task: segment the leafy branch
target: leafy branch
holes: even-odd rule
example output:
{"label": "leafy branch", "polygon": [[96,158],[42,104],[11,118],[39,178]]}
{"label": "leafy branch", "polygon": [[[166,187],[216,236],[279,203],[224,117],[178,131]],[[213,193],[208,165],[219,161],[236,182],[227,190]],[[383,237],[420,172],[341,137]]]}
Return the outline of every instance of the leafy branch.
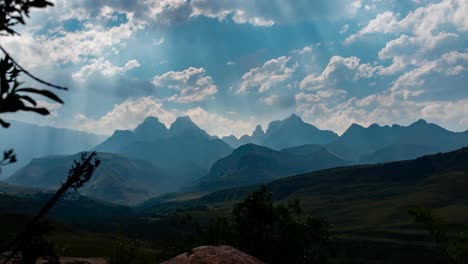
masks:
{"label": "leafy branch", "polygon": [[8,248],[13,250],[12,251],[2,264],[7,264],[11,259],[25,248],[27,248],[32,239],[32,234],[34,234],[39,222],[58,201],[61,198],[70,190],[72,189],[76,191],[89,181],[96,168],[100,166],[101,160],[96,158],[96,152],[92,152],[91,154],[83,153],[79,161],[75,160],[73,165],[70,169],[66,180],[56,192],[52,198],[47,202],[35,216],[24,230],[17,237],[10,245]]}
{"label": "leafy branch", "polygon": [[[36,100],[30,95],[39,95],[47,98],[59,103],[63,104],[63,101],[54,93],[48,90],[26,87],[21,87],[22,83],[18,81],[19,74],[25,71],[16,64],[7,54],[6,57],[0,60],[0,113],[23,111],[34,112],[43,115],[49,115],[50,113],[47,108],[38,106]],[[0,118],[0,123],[3,127],[7,128],[10,124]]]}
{"label": "leafy branch", "polygon": [[51,2],[44,0],[0,0],[0,35],[6,36],[9,35],[19,35],[19,33],[14,30],[13,31],[13,27],[19,24],[25,24],[25,18],[29,18],[29,13],[31,8],[44,8],[48,6],[54,6]]}

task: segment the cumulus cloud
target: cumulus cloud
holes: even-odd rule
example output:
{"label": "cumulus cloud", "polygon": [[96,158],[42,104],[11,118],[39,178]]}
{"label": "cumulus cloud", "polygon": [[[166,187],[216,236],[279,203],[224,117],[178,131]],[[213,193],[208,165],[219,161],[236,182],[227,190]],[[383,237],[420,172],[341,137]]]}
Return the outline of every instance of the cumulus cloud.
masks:
{"label": "cumulus cloud", "polygon": [[284,108],[287,108],[295,106],[296,100],[295,102],[295,97],[291,95],[283,95],[271,94],[271,95],[260,98],[259,101],[260,103],[268,106],[272,106]]}
{"label": "cumulus cloud", "polygon": [[197,107],[198,108],[193,108],[186,111],[185,115],[189,116],[196,124],[205,130],[212,135],[216,135],[220,137],[230,135],[234,135],[238,137],[242,136],[248,132],[253,131],[257,123],[254,118],[248,118],[245,120],[228,118],[224,116],[217,113],[212,113],[205,110],[203,108]]}
{"label": "cumulus cloud", "polygon": [[363,78],[369,78],[373,76],[376,70],[377,69],[368,63],[362,64],[359,57],[349,57],[345,58],[340,56],[332,56],[328,64],[320,75],[311,74],[307,76],[301,81],[300,86],[301,89],[305,89],[312,90],[321,89],[325,87],[336,86],[338,82],[349,81],[357,80]]}
{"label": "cumulus cloud", "polygon": [[218,91],[213,79],[209,76],[207,76],[204,68],[197,68],[191,67],[180,72],[172,71],[168,72],[162,75],[158,75],[154,77],[152,83],[157,89],[164,88],[175,90],[177,93],[167,99],[170,101],[180,103],[189,103],[198,102],[212,98]]}
{"label": "cumulus cloud", "polygon": [[25,65],[38,67],[49,66],[54,63],[72,63],[77,64],[82,62],[88,58],[102,57],[116,47],[124,45],[125,41],[131,38],[141,28],[131,20],[126,23],[122,23],[121,25],[108,28],[101,25],[89,24],[85,24],[85,29],[71,32],[60,29],[54,34],[47,34],[39,35],[27,33],[20,37],[16,36],[10,37],[3,37],[1,42],[21,63],[25,62]]}
{"label": "cumulus cloud", "polygon": [[132,60],[128,61],[123,67],[115,66],[110,62],[102,58],[94,59],[90,60],[90,63],[84,66],[77,72],[72,74],[72,79],[79,81],[86,81],[92,74],[99,73],[107,77],[112,77],[118,74],[122,74],[128,71],[141,66],[137,60]]}
{"label": "cumulus cloud", "polygon": [[249,23],[256,26],[271,26],[275,24],[289,23],[299,21],[307,21],[323,19],[327,19],[332,20],[354,16],[357,10],[361,8],[360,1],[334,0],[322,1],[324,0],[314,1],[305,0],[293,1],[281,1],[277,2],[268,0],[239,0],[235,1],[225,0],[192,0],[190,4],[192,8],[192,16],[204,16],[224,20],[231,16],[234,22],[242,24]]}
{"label": "cumulus cloud", "polygon": [[[430,93],[437,88],[432,86],[431,83],[434,79],[448,83],[448,80],[455,78],[467,71],[468,63],[468,53],[462,53],[454,51],[454,52],[447,53],[437,60],[429,61],[398,77],[394,82],[391,88],[392,91],[405,90],[424,89],[424,93]],[[459,82],[446,87],[438,87],[444,89],[448,93],[450,90],[465,89],[465,86],[463,82]],[[438,82],[436,85],[440,85]]]}
{"label": "cumulus cloud", "polygon": [[282,56],[276,59],[273,59],[264,63],[261,67],[257,67],[252,69],[248,72],[242,76],[241,82],[238,89],[236,93],[238,94],[245,93],[253,89],[258,89],[258,93],[263,93],[278,85],[282,83],[291,77],[295,71],[298,65],[291,62],[291,57]]}
{"label": "cumulus cloud", "polygon": [[126,130],[133,129],[141,123],[147,116],[155,116],[168,127],[179,116],[187,115],[200,127],[212,135],[224,136],[234,134],[238,137],[255,128],[256,122],[254,118],[248,118],[244,120],[228,118],[218,113],[209,112],[199,107],[189,109],[184,111],[173,109],[165,109],[162,102],[152,97],[142,97],[138,98],[128,99],[117,105],[102,117],[96,119],[90,118],[81,113],[75,116],[75,121],[77,128],[84,131],[107,135],[111,134],[116,130]]}
{"label": "cumulus cloud", "polygon": [[150,97],[143,97],[135,99],[128,99],[121,103],[114,106],[114,108],[103,116],[97,119],[89,118],[82,113],[75,115],[76,127],[81,130],[94,133],[108,135],[112,134],[116,130],[124,130],[133,129],[143,121],[148,116],[157,116],[161,121],[167,125],[174,121],[177,116],[177,112],[164,109],[162,103],[157,100]]}

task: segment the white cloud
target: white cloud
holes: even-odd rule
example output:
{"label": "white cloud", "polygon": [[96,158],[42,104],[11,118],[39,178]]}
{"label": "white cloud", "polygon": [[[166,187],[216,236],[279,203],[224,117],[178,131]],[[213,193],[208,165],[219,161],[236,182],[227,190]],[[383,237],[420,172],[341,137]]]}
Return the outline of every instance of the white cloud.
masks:
{"label": "white cloud", "polygon": [[176,91],[176,94],[168,98],[169,101],[181,103],[187,103],[198,102],[212,98],[218,91],[216,86],[213,80],[210,76],[206,76],[206,72],[204,68],[197,68],[191,67],[180,72],[171,71],[159,76],[160,75],[154,76],[152,83],[157,88],[168,88]]}
{"label": "white cloud", "polygon": [[96,119],[89,118],[82,114],[76,114],[75,119],[77,124],[76,127],[81,130],[99,134],[110,135],[116,130],[126,130],[135,128],[138,125],[148,116],[157,116],[161,121],[167,125],[174,121],[177,116],[176,112],[164,109],[162,103],[150,97],[143,97],[136,99],[128,99],[117,105],[109,112],[100,118]]}
{"label": "white cloud", "polygon": [[126,40],[130,39],[141,27],[130,20],[127,22],[115,27],[107,28],[97,24],[84,24],[85,28],[79,31],[71,32],[61,29],[55,34],[47,34],[37,35],[27,32],[20,37],[16,36],[10,37],[3,37],[1,42],[10,53],[26,66],[35,67],[49,66],[55,63],[70,63],[78,64],[89,58],[103,57],[108,52],[112,51],[112,48],[118,48],[124,44]]}
{"label": "white cloud", "polygon": [[163,37],[159,38],[161,39],[153,40],[153,44],[157,46],[161,45],[165,42],[165,38]]}
{"label": "white cloud", "polygon": [[80,113],[75,116],[75,126],[80,130],[107,135],[113,134],[114,130],[126,130],[133,129],[141,123],[147,116],[155,116],[168,127],[175,120],[177,116],[187,115],[200,127],[212,135],[224,136],[233,134],[239,136],[252,131],[257,123],[254,118],[249,118],[245,120],[227,118],[221,114],[209,112],[199,107],[189,109],[185,111],[177,110],[169,110],[165,109],[162,103],[156,99],[149,97],[140,97],[142,98],[129,99],[117,105],[115,105],[113,109],[103,116],[97,119],[91,119]]}
{"label": "white cloud", "polygon": [[275,94],[271,94],[270,96],[260,98],[259,102],[266,105],[271,106],[275,104],[279,101],[280,97],[279,96]]}
{"label": "white cloud", "polygon": [[288,1],[281,1],[277,2],[268,0],[238,0],[234,1],[228,0],[192,0],[190,4],[192,8],[192,16],[204,16],[220,20],[224,20],[230,16],[235,23],[243,24],[248,23],[257,26],[265,26],[269,27],[275,24],[289,23],[299,21],[307,21],[325,19],[332,20],[353,17],[357,11],[361,8],[361,1],[337,0],[330,0],[326,1],[322,0],[312,1],[308,0]]}
{"label": "white cloud", "polygon": [[320,75],[311,74],[307,76],[301,81],[300,86],[301,89],[309,89],[307,90],[321,89],[325,87],[336,86],[339,81],[347,81],[357,80],[363,78],[369,78],[373,76],[376,70],[377,69],[369,64],[361,64],[360,58],[354,57],[350,57],[346,58],[338,56],[333,56],[330,60],[328,64]]}
{"label": "white cloud", "polygon": [[345,34],[348,30],[349,28],[349,24],[345,24],[345,26],[344,24],[342,28],[341,28],[339,33],[341,34]]}
{"label": "white cloud", "polygon": [[[427,80],[431,78],[437,77],[438,80],[450,79],[459,75],[466,71],[468,66],[468,53],[462,53],[454,51],[443,55],[441,58],[433,61],[428,61],[420,66],[413,69],[398,77],[394,82],[391,88],[392,91],[411,89],[424,89],[425,93],[431,93],[431,87]],[[447,89],[455,89],[460,85],[452,87],[447,87]]]}
{"label": "white cloud", "polygon": [[282,83],[291,77],[295,71],[298,65],[291,63],[291,57],[284,56],[266,62],[260,67],[254,68],[242,76],[242,80],[236,93],[238,94],[247,92],[252,89],[258,89],[258,93],[263,93],[278,85]]}
{"label": "white cloud", "polygon": [[349,44],[353,42],[359,38],[367,34],[379,32],[382,33],[391,33],[397,31],[399,28],[399,24],[397,18],[392,11],[385,11],[385,12],[377,15],[375,19],[371,20],[366,26],[357,33],[350,36],[345,40],[345,44]]}
{"label": "white cloud", "polygon": [[199,126],[205,130],[212,135],[216,135],[220,137],[230,135],[234,135],[239,137],[252,131],[255,127],[257,123],[254,118],[249,118],[246,120],[235,119],[231,119],[219,114],[215,113],[210,113],[202,108],[198,107],[196,108],[190,109],[185,112],[185,115],[187,115]]}
{"label": "white cloud", "polygon": [[84,66],[77,72],[72,74],[72,79],[79,81],[86,81],[92,74],[99,73],[107,77],[112,77],[118,74],[122,74],[132,69],[140,67],[140,63],[136,60],[131,60],[126,63],[123,67],[115,66],[110,62],[102,58],[94,59],[90,60],[90,63]]}

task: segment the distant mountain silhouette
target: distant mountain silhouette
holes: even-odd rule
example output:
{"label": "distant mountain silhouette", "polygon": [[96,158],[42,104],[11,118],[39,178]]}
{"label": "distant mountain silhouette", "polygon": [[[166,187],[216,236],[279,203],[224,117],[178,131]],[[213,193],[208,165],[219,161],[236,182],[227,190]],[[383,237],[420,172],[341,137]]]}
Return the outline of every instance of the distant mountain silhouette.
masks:
{"label": "distant mountain silhouette", "polygon": [[212,166],[208,175],[200,179],[195,185],[194,189],[202,191],[210,191],[255,184],[263,183],[267,183],[278,178],[311,171],[345,165],[346,162],[338,158],[322,147],[315,145],[309,145],[277,151],[269,148],[252,144],[246,144],[233,151],[231,155],[221,159]]}
{"label": "distant mountain silhouette", "polygon": [[151,141],[169,137],[169,132],[167,128],[164,124],[160,122],[158,118],[150,116],[150,117],[146,118],[142,124],[141,124],[136,128],[134,130],[135,139],[141,141]]}
{"label": "distant mountain silhouette", "polygon": [[[148,161],[134,159],[115,154],[103,153],[98,153],[98,158],[102,161],[101,165],[96,171],[90,181],[80,191],[81,194],[111,202],[125,204],[135,204],[155,195],[161,194],[165,192],[170,181],[169,177],[163,172]],[[65,156],[51,156],[42,158],[34,159],[26,166],[22,168],[4,181],[8,183],[21,186],[48,189],[55,189],[59,187],[61,183],[65,181],[69,169],[75,160],[80,159],[80,154]]]}
{"label": "distant mountain silhouette", "polygon": [[430,124],[423,120],[419,120],[409,126],[392,125],[394,126],[381,126],[374,124],[366,128],[355,124],[351,125],[345,133],[335,141],[327,145],[326,148],[338,156],[348,160],[353,160],[357,163],[365,163],[386,162],[407,159],[412,159],[422,155],[453,150],[468,145],[468,131],[460,133],[452,132],[434,124]]}
{"label": "distant mountain silhouette", "polygon": [[8,177],[15,171],[21,167],[29,163],[31,159],[45,156],[54,155],[73,154],[81,151],[88,150],[104,139],[104,137],[93,134],[67,129],[56,128],[48,126],[42,126],[16,121],[9,121],[12,125],[7,129],[2,129],[0,140],[1,151],[8,149],[14,149],[19,162],[1,168],[2,172],[0,175],[0,179]]}
{"label": "distant mountain silhouette", "polygon": [[310,124],[304,122],[300,117],[293,113],[290,117],[280,121],[274,121],[270,123],[266,132],[263,132],[261,126],[257,126],[252,136],[243,136],[236,141],[232,136],[223,138],[229,144],[234,147],[237,147],[246,144],[252,143],[268,147],[276,150],[310,144],[318,144],[322,145],[327,144],[338,138],[338,137],[334,132],[321,130]]}
{"label": "distant mountain silhouette", "polygon": [[172,178],[172,183],[169,187],[168,191],[174,190],[181,186],[197,179],[206,174],[213,163],[217,160],[231,153],[232,149],[228,144],[221,140],[211,136],[206,132],[198,127],[188,116],[176,118],[168,130],[156,117],[149,117],[140,125],[132,131],[117,131],[109,138],[95,148],[97,151],[115,153],[131,157],[150,161]]}
{"label": "distant mountain silhouette", "polygon": [[160,122],[158,118],[150,116],[151,117],[146,118],[143,122],[132,131],[128,130],[116,130],[113,135],[100,144],[95,147],[96,151],[104,152],[117,153],[123,148],[132,143],[138,141],[152,141],[160,139],[169,137],[169,131],[165,125]]}
{"label": "distant mountain silhouette", "polygon": [[186,136],[199,138],[204,139],[212,139],[212,138],[208,133],[201,129],[187,116],[182,116],[184,117],[179,117],[172,123],[170,128],[169,130],[169,134],[171,137],[175,137]]}

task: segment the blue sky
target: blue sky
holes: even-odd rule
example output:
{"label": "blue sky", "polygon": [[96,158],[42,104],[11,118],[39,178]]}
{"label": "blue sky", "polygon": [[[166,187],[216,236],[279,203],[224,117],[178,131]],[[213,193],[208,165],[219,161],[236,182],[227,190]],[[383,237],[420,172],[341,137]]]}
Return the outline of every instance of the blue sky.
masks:
{"label": "blue sky", "polygon": [[60,93],[66,103],[62,106],[45,101],[40,102],[54,111],[48,118],[25,114],[11,116],[21,120],[109,135],[116,129],[132,129],[149,115],[158,116],[167,126],[179,115],[188,115],[201,127],[218,136],[250,134],[258,123],[265,126],[271,121],[296,113],[315,126],[341,133],[351,124],[410,124],[420,117],[456,131],[468,130],[468,2],[464,0],[315,0],[152,0],[127,1],[123,0],[60,0],[51,8],[34,12],[27,26],[18,28],[21,37],[1,37],[0,42],[31,71],[55,83],[69,86],[71,91]]}

